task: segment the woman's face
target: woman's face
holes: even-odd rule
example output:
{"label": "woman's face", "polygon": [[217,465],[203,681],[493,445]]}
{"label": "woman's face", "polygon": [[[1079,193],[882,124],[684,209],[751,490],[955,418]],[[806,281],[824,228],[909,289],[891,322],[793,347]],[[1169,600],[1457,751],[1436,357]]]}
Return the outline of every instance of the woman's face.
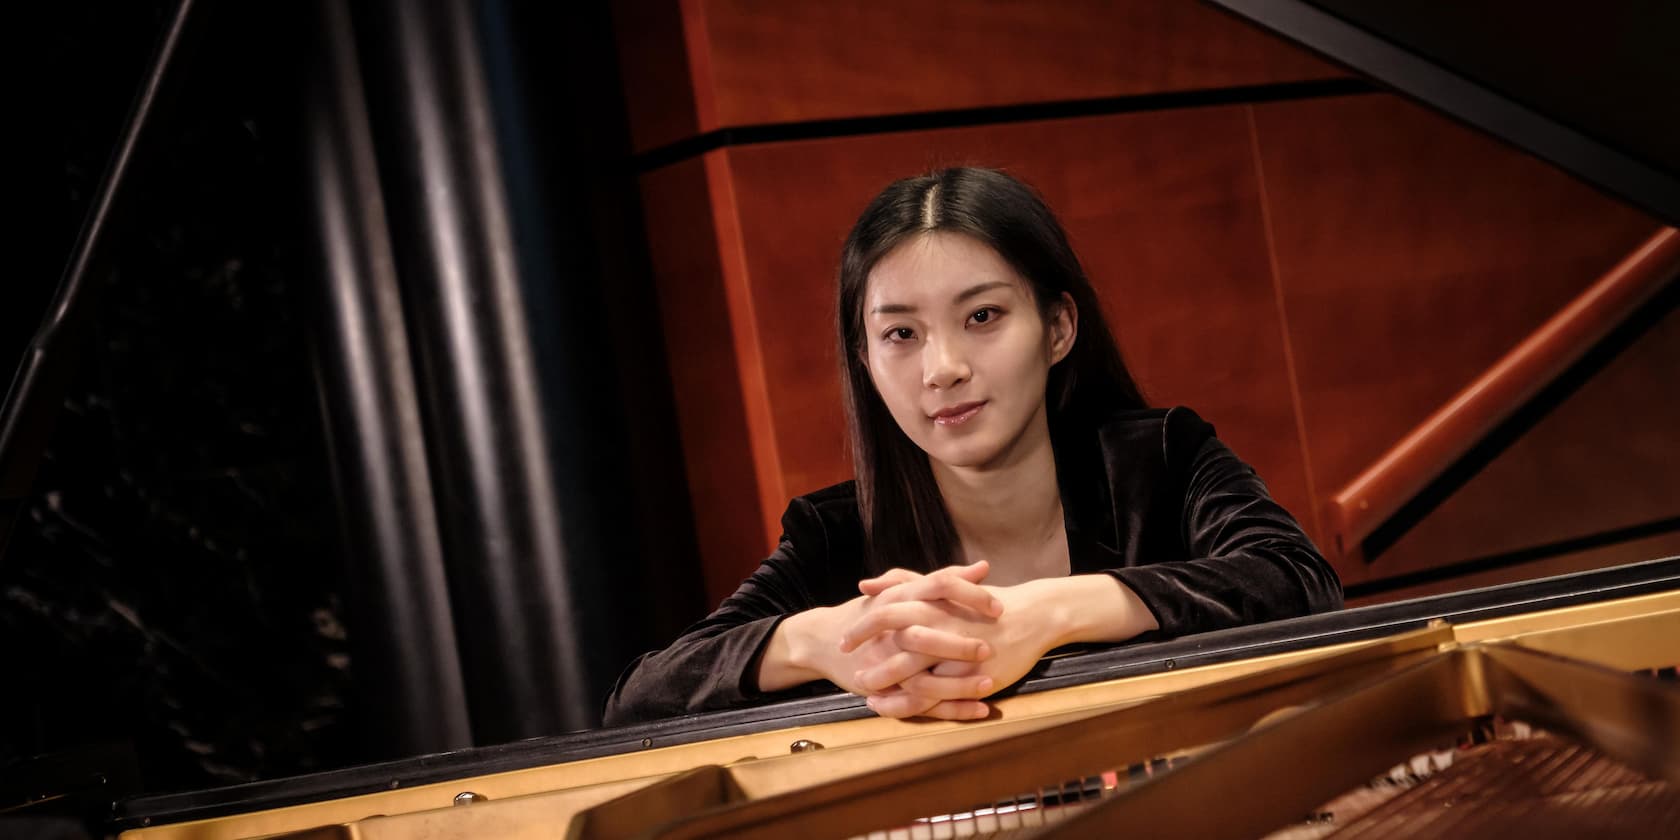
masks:
{"label": "woman's face", "polygon": [[870,272],[864,297],[865,360],[875,387],[903,432],[935,461],[951,467],[984,469],[1009,463],[1026,441],[1046,432],[1045,395],[1048,370],[1072,348],[1077,317],[1068,298],[1046,324],[1024,279],[988,245],[962,234],[932,233],[911,239],[885,255]]}

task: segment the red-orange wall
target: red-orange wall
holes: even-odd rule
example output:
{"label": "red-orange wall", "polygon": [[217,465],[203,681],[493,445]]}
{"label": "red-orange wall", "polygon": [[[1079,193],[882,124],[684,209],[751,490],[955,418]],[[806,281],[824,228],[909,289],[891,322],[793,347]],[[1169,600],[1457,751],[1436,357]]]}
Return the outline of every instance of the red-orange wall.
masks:
{"label": "red-orange wall", "polygon": [[[1124,352],[1153,402],[1196,406],[1316,535],[1322,501],[1656,228],[1655,223],[1540,163],[1404,101],[1376,92],[1339,96],[1158,108],[1089,116],[727,145],[648,171],[641,185],[709,598],[729,593],[772,545],[787,498],[849,477],[832,345],[832,281],[839,244],[863,204],[888,181],[939,165],[1000,165],[1037,186],[1061,216],[1117,328]],[[619,20],[668,15],[625,41],[628,94],[640,148],[652,148],[720,128],[1338,78],[1343,72],[1208,9],[1178,2],[776,4],[730,1],[626,4]],[[1666,323],[1560,409],[1374,563],[1340,562],[1347,584],[1680,514],[1680,490],[1640,472],[1655,463],[1680,468],[1679,403],[1650,397],[1653,381],[1680,381],[1680,328]],[[638,49],[680,33],[681,61],[667,52],[632,74]]]}
{"label": "red-orange wall", "polygon": [[1180,0],[974,0],[840,0],[836,2],[788,2],[784,0],[622,0],[615,5],[633,143],[640,152],[722,128],[1214,89],[1345,76],[1343,72],[1218,12]]}

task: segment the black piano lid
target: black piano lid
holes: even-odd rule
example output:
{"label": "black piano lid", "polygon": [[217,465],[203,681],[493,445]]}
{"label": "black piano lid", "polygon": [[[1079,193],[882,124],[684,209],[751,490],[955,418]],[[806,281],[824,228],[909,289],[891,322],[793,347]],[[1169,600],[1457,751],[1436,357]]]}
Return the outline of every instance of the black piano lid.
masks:
{"label": "black piano lid", "polygon": [[[639,725],[586,731],[194,792],[137,797],[114,804],[114,830],[224,816],[727,737],[868,717],[872,714],[857,695],[834,694],[656,721]],[[1647,562],[1359,608],[1160,641],[1125,645],[1045,660],[1013,691],[1028,693],[1378,638],[1424,627],[1435,618],[1461,623],[1680,589],[1680,556]]]}
{"label": "black piano lid", "polygon": [[1680,100],[1680,4],[1669,0],[1601,0],[1588,5],[1509,0],[1416,3],[1378,0],[1204,0],[1243,19],[1278,34],[1443,113],[1539,157],[1676,227],[1680,222]]}

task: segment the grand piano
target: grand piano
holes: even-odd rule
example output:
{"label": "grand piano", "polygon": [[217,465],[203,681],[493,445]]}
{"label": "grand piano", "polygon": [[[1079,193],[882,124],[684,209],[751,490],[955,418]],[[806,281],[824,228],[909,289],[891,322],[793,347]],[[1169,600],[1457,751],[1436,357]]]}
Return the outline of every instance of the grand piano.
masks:
{"label": "grand piano", "polygon": [[[1630,832],[1671,824],[1680,802],[1680,557],[1046,660],[978,724],[877,719],[856,696],[825,696],[373,765],[303,777],[117,803],[114,825],[125,839],[206,840],[209,838],[992,836],[1109,836],[1135,830],[1171,836],[1256,837],[1278,829],[1394,818],[1371,801],[1411,808],[1386,835],[1414,836],[1417,826],[1443,817],[1441,785],[1484,788],[1462,795],[1450,816],[1507,812],[1504,823],[1469,821],[1437,836],[1483,836],[1493,825],[1509,826],[1511,813],[1564,831],[1610,825]],[[1525,760],[1561,765],[1516,781],[1497,775]],[[1520,723],[1557,734],[1518,739],[1509,730]],[[1592,784],[1567,787],[1593,762]],[[1509,759],[1493,749],[1530,749]]]}
{"label": "grand piano", "polygon": [[[1483,836],[1493,830],[1573,837],[1586,828],[1637,836],[1680,819],[1680,557],[1366,606],[1278,623],[1048,658],[1000,700],[991,720],[967,724],[878,720],[855,697],[835,695],[433,754],[318,774],[114,802],[107,827],[129,840],[276,837],[785,837],[1110,836],[1128,830],[1179,836]],[[1629,117],[1625,103],[1587,98],[1519,48],[1485,48],[1502,20],[1534,13],[1496,2],[1474,14],[1367,3],[1213,0],[1213,5],[1536,156],[1670,225],[1680,224],[1680,141],[1672,108]],[[1364,474],[1324,511],[1342,557],[1379,551],[1473,465],[1516,435],[1551,381],[1573,376],[1622,325],[1672,303],[1680,246],[1668,227],[1392,449],[1392,467]],[[1671,90],[1675,70],[1629,44],[1605,74],[1646,73],[1625,83],[1632,89]],[[1562,23],[1520,28],[1540,44],[1567,29]],[[1646,8],[1653,32],[1675,23],[1674,13]]]}

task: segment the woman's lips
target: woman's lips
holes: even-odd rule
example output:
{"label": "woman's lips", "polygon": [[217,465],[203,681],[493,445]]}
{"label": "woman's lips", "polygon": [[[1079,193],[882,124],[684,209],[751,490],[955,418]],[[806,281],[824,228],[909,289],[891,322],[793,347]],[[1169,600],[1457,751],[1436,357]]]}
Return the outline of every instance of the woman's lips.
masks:
{"label": "woman's lips", "polygon": [[974,417],[986,405],[985,401],[961,404],[941,409],[931,416],[934,423],[941,426],[956,426],[965,423]]}

